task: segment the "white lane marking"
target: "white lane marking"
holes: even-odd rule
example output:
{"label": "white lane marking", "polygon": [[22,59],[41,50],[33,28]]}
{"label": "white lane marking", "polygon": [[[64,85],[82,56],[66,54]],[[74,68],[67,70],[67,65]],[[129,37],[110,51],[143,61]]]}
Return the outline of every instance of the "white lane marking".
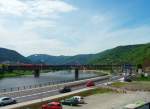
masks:
{"label": "white lane marking", "polygon": [[37,93],[29,95],[22,96],[16,97],[13,99],[23,98],[33,96],[42,94],[52,92],[59,90],[57,89],[55,90],[47,91],[45,92]]}

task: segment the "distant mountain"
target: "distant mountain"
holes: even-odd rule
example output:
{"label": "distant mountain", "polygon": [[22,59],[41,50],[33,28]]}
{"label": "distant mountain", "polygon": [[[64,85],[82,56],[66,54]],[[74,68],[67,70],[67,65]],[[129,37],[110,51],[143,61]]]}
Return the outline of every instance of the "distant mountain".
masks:
{"label": "distant mountain", "polygon": [[29,63],[42,64],[40,63],[47,64],[52,64],[56,65],[61,64],[113,64],[111,63],[116,64],[128,63],[135,64],[142,64],[146,59],[149,60],[150,60],[150,43],[148,43],[146,44],[129,45],[125,46],[119,46],[115,48],[107,50],[104,51],[96,54],[86,54],[71,56],[54,56],[43,54],[36,54],[26,57],[22,56],[22,55],[15,51],[3,48],[0,48],[0,63]]}
{"label": "distant mountain", "polygon": [[17,52],[16,51],[3,48],[0,48],[0,63],[31,63],[31,61]]}
{"label": "distant mountain", "polygon": [[32,60],[34,63],[38,63],[55,64],[113,64],[121,64],[125,63],[138,64],[142,64],[146,59],[150,59],[150,43],[146,44],[139,44],[135,45],[119,46],[115,48],[107,50],[104,51],[96,54],[87,54],[71,56],[53,56],[42,54],[38,54],[29,56],[28,59]]}
{"label": "distant mountain", "polygon": [[90,61],[90,64],[112,64],[110,63],[117,64],[126,63],[137,64],[141,64],[146,60],[150,59],[150,43],[146,43],[148,44],[141,44],[133,45],[123,46],[119,46],[115,48],[104,51],[100,53],[96,54],[97,55],[94,59]]}
{"label": "distant mountain", "polygon": [[95,54],[81,54],[83,55],[79,55],[71,56],[63,62],[65,63],[63,64],[79,64],[77,65],[84,64],[88,64],[92,58],[93,59],[95,56]]}
{"label": "distant mountain", "polygon": [[63,64],[67,61],[66,60],[70,58],[70,56],[54,56],[43,54],[33,54],[35,55],[31,55],[26,58],[30,59],[33,63],[37,63],[40,64],[38,63],[51,64],[56,64],[54,65],[59,64]]}
{"label": "distant mountain", "polygon": [[53,64],[57,65],[60,64],[87,64],[89,60],[93,55],[83,55],[69,56],[54,56],[42,54],[37,54],[29,56],[28,55],[28,59],[32,60],[32,62],[37,63]]}

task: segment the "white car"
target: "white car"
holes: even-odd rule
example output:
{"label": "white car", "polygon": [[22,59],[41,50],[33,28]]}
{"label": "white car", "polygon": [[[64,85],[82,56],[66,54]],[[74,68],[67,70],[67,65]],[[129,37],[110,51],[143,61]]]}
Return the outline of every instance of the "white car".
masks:
{"label": "white car", "polygon": [[77,99],[80,104],[84,104],[85,102],[84,103],[84,98],[80,96],[74,96],[71,98],[76,99]]}
{"label": "white car", "polygon": [[12,98],[8,97],[0,97],[0,106],[11,104],[15,104],[16,102],[16,100]]}

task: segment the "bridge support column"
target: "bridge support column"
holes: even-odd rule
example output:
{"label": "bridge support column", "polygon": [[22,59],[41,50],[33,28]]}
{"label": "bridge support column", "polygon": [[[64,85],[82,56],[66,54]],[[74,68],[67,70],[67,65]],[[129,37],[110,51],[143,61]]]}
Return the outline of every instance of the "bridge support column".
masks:
{"label": "bridge support column", "polygon": [[41,70],[37,69],[35,70],[34,71],[34,77],[38,78],[40,75],[40,71]]}
{"label": "bridge support column", "polygon": [[75,71],[75,80],[78,80],[79,78],[79,69],[76,68]]}

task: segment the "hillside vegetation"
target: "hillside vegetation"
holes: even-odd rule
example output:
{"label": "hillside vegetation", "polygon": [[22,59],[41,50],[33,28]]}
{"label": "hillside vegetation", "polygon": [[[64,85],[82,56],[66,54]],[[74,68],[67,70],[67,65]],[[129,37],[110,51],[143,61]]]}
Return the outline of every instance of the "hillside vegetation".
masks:
{"label": "hillside vegetation", "polygon": [[17,52],[16,51],[3,48],[0,48],[0,63],[31,63],[31,61]]}
{"label": "hillside vegetation", "polygon": [[96,56],[91,54],[83,55],[69,56],[54,56],[42,54],[34,54],[36,55],[32,55],[27,58],[31,60],[32,60],[33,63],[39,63],[54,64],[56,65],[61,64],[86,64],[88,63],[91,58],[92,60],[92,57]]}
{"label": "hillside vegetation", "polygon": [[115,48],[107,50],[103,52],[97,54],[96,58],[89,62],[92,64],[106,64],[110,63],[109,64],[113,63],[113,64],[117,63],[115,64],[120,63],[118,64],[125,63],[137,64],[141,64],[145,61],[143,60],[150,59],[150,43],[146,44],[133,45],[123,46],[119,46]]}

